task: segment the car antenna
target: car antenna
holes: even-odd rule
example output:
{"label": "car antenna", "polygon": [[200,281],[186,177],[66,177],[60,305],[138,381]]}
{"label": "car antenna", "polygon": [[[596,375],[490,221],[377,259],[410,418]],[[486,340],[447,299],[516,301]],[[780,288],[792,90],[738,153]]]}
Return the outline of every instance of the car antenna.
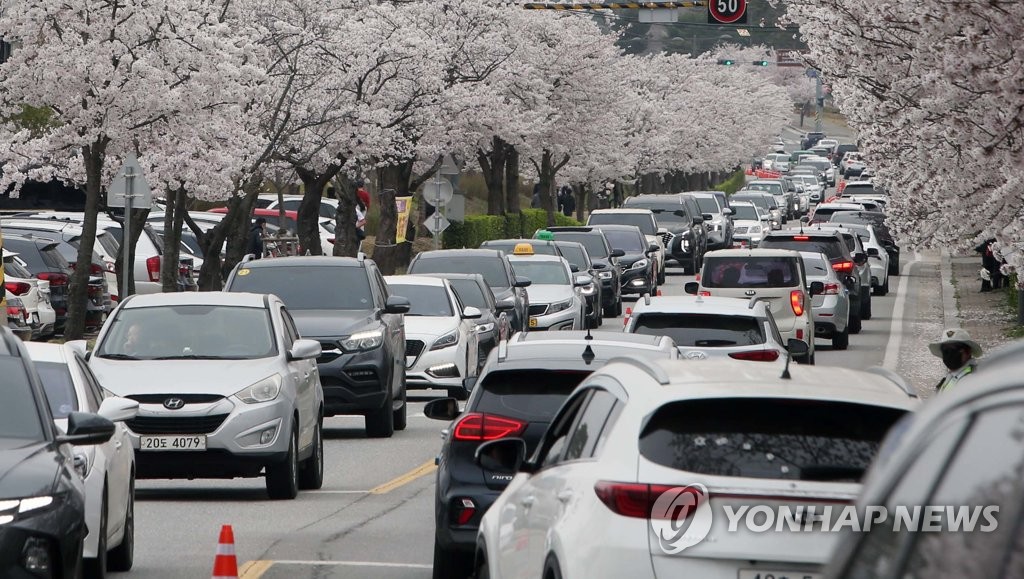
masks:
{"label": "car antenna", "polygon": [[781,376],[779,377],[782,379],[787,379],[787,380],[791,379],[791,375],[789,369],[789,367],[792,356],[787,352],[785,365]]}
{"label": "car antenna", "polygon": [[591,332],[591,328],[588,324],[584,324],[588,327],[586,327],[587,333],[586,332],[585,340],[589,341],[594,339]]}
{"label": "car antenna", "polygon": [[582,355],[582,358],[586,365],[590,365],[594,360],[596,356],[589,343],[587,345]]}

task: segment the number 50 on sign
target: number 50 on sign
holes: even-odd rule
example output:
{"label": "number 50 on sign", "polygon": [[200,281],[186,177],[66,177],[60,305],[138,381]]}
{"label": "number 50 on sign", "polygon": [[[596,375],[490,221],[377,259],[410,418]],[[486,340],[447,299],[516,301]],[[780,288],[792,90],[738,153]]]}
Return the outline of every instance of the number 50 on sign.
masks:
{"label": "number 50 on sign", "polygon": [[708,24],[745,24],[747,20],[746,10],[747,4],[746,0],[710,0],[708,3]]}

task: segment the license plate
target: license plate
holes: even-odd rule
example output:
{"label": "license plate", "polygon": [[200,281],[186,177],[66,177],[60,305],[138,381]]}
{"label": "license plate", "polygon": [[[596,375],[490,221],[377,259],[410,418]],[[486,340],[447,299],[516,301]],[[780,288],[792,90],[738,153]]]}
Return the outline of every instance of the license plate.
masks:
{"label": "license plate", "polygon": [[140,436],[140,451],[205,451],[207,448],[207,437],[204,435],[163,435],[159,436]]}
{"label": "license plate", "polygon": [[537,327],[538,323],[538,320],[535,318],[530,318],[529,323],[529,327]]}
{"label": "license plate", "polygon": [[823,579],[823,574],[819,573],[799,571],[790,571],[782,570],[778,571],[748,570],[739,570],[738,579]]}

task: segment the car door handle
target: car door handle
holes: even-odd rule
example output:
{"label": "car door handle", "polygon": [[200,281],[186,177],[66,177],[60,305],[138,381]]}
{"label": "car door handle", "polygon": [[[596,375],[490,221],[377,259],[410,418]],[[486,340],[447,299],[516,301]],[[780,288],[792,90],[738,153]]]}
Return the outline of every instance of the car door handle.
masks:
{"label": "car door handle", "polygon": [[534,504],[535,500],[534,496],[530,495],[522,498],[520,502],[523,507],[530,508]]}
{"label": "car door handle", "polygon": [[560,502],[564,503],[568,503],[573,498],[573,494],[570,490],[565,490],[558,493],[557,497]]}

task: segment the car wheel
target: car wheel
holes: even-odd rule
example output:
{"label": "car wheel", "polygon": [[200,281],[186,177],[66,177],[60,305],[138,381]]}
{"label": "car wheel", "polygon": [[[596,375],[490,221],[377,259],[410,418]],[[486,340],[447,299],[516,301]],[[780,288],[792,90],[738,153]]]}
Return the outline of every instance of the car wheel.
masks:
{"label": "car wheel", "polygon": [[888,291],[888,279],[886,279],[884,283],[877,286],[873,288],[874,295],[879,296],[883,296],[887,295]]}
{"label": "car wheel", "polygon": [[863,291],[864,297],[861,302],[861,313],[860,318],[863,320],[870,320],[872,315],[871,300],[871,291]]}
{"label": "car wheel", "polygon": [[836,350],[847,350],[849,343],[849,333],[850,329],[848,324],[841,333],[839,332],[834,333],[831,340],[833,349]]}
{"label": "car wheel", "polygon": [[558,564],[553,555],[548,557],[548,560],[545,565],[543,579],[562,579],[562,575]]}
{"label": "car wheel", "polygon": [[700,270],[700,261],[696,255],[693,256],[691,266],[687,274],[690,275],[696,275]]}
{"label": "car wheel", "polygon": [[322,422],[318,420],[314,430],[313,451],[312,455],[305,461],[299,474],[299,488],[303,490],[312,490],[321,489],[323,482],[324,460],[322,426]]}
{"label": "car wheel", "polygon": [[476,563],[476,570],[475,579],[489,579],[489,567],[486,560],[484,559]]}
{"label": "car wheel", "polygon": [[622,316],[623,312],[623,305],[620,297],[618,301],[616,303],[614,307],[614,317],[617,317]]}
{"label": "car wheel", "polygon": [[661,267],[658,272],[657,277],[657,285],[664,285],[666,282],[666,276],[665,267]]}
{"label": "car wheel", "polygon": [[900,266],[898,258],[897,260],[890,260],[888,271],[889,276],[896,276],[900,275]]}
{"label": "car wheel", "polygon": [[266,488],[269,496],[272,500],[290,500],[297,497],[299,485],[299,471],[297,445],[297,431],[293,428],[290,439],[287,455],[284,461],[274,464],[270,464],[265,467],[266,474],[265,479]]}
{"label": "car wheel", "polygon": [[108,505],[108,499],[107,490],[105,486],[102,499],[99,529],[97,530],[98,540],[96,554],[96,558],[85,558],[83,561],[84,577],[87,579],[105,579],[107,572],[107,537],[108,523],[107,519]]}
{"label": "car wheel", "polygon": [[849,333],[854,334],[859,334],[862,329],[862,322],[860,317],[855,315],[851,315],[849,321],[848,329]]}
{"label": "car wheel", "polygon": [[394,422],[393,393],[389,383],[385,401],[380,408],[368,413],[365,418],[367,436],[371,438],[388,438],[392,436],[394,432]]}
{"label": "car wheel", "polygon": [[432,575],[433,579],[465,579],[470,576],[473,570],[473,559],[465,554],[454,550],[445,550],[435,540],[433,556],[433,566]]}
{"label": "car wheel", "polygon": [[121,572],[129,571],[133,567],[134,557],[134,504],[135,482],[133,473],[129,489],[128,503],[124,523],[124,531],[122,542],[116,547],[107,553],[107,566],[110,571]]}
{"label": "car wheel", "polygon": [[602,313],[603,317],[607,317],[611,318],[615,317],[615,304],[602,307]]}
{"label": "car wheel", "polygon": [[407,426],[408,399],[407,392],[407,388],[404,371],[403,370],[401,381],[401,407],[393,411],[393,418],[394,430],[399,431],[405,430]]}

